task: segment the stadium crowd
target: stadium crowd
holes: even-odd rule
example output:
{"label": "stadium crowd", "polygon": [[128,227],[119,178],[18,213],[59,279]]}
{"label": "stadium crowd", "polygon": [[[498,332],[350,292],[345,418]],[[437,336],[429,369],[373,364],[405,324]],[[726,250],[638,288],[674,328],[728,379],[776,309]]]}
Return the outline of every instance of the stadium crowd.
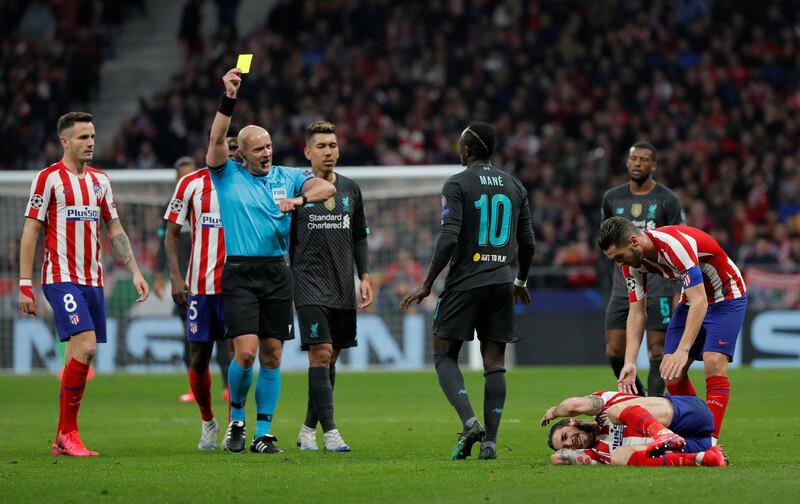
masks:
{"label": "stadium crowd", "polygon": [[[237,122],[262,124],[271,131],[277,163],[302,165],[303,128],[314,119],[325,118],[336,123],[343,151],[339,165],[457,163],[456,142],[463,126],[473,120],[493,122],[498,131],[499,148],[493,162],[518,176],[529,190],[537,239],[536,266],[586,266],[567,278],[567,285],[595,286],[598,256],[591,238],[599,224],[600,197],[607,188],[627,181],[624,163],[627,146],[646,138],[661,150],[657,179],[680,194],[689,224],[707,230],[724,245],[738,264],[800,265],[800,85],[800,15],[790,1],[753,2],[716,0],[574,2],[485,0],[435,0],[398,6],[387,0],[362,0],[350,2],[281,1],[262,26],[238,38],[235,25],[220,30],[209,40],[193,40],[185,65],[162,94],[140,100],[141,110],[118,131],[104,166],[127,167],[169,166],[182,154],[203,158],[209,123],[221,90],[218,79],[239,52],[255,53],[254,66],[242,88]],[[0,84],[0,140],[36,149],[58,147],[42,142],[51,135],[52,115],[91,97],[93,86],[86,86],[86,96],[67,95],[67,81],[79,78],[69,68],[82,45],[62,46],[63,30],[49,26],[51,42],[38,49],[20,30],[1,33],[3,71],[12,81]],[[429,259],[433,228],[423,226],[406,250],[412,273]],[[400,228],[371,246],[382,269],[397,260],[397,243],[405,236]],[[29,58],[26,73],[13,67],[19,43],[26,43],[54,62],[56,71]],[[428,213],[398,199],[390,214],[428,218]],[[386,218],[368,211],[373,231]],[[107,50],[91,55],[95,73]],[[49,2],[37,2],[18,18]],[[99,22],[93,36],[103,38]],[[3,159],[6,168],[20,163]]]}
{"label": "stadium crowd", "polygon": [[84,0],[74,1],[42,0],[24,1],[0,1],[0,153],[0,169],[41,169],[43,165],[60,158],[61,149],[54,132],[57,118],[68,110],[89,109],[99,93],[100,69],[103,62],[114,57],[115,43],[126,18],[132,15],[147,15],[145,0],[122,2],[114,0]]}

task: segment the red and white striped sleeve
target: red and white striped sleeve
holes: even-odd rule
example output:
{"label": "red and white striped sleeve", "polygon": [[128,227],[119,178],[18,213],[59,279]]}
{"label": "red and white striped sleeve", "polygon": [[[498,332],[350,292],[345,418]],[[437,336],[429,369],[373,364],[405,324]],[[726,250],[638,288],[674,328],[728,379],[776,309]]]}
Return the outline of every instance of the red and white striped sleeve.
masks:
{"label": "red and white striped sleeve", "polygon": [[196,172],[185,175],[179,180],[177,184],[169,205],[163,218],[171,222],[181,225],[185,223],[186,217],[190,207],[194,184],[192,182],[197,179]]}
{"label": "red and white striped sleeve", "polygon": [[627,265],[622,265],[621,267],[624,278],[625,278],[629,301],[632,303],[645,299],[647,294],[646,277],[647,275]]}
{"label": "red and white striped sleeve", "polygon": [[25,217],[36,219],[43,222],[46,220],[49,206],[51,201],[53,181],[50,175],[54,171],[50,169],[46,169],[39,172],[32,182],[30,190],[30,195],[25,212]]}
{"label": "red and white striped sleeve", "polygon": [[102,196],[98,202],[104,222],[108,222],[118,218],[118,215],[109,177],[105,173],[101,173],[105,179],[105,189]]}

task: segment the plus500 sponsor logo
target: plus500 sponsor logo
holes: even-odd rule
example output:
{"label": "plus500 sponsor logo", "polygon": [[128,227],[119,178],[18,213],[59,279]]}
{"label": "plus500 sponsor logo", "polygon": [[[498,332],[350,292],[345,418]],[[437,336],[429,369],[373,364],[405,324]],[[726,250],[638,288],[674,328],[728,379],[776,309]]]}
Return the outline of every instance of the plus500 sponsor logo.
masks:
{"label": "plus500 sponsor logo", "polygon": [[219,214],[213,213],[203,213],[200,218],[200,223],[202,227],[207,228],[218,228],[222,227],[222,223]]}
{"label": "plus500 sponsor logo", "polygon": [[100,211],[98,207],[82,206],[71,206],[66,208],[66,219],[68,222],[89,221],[97,222],[100,217]]}

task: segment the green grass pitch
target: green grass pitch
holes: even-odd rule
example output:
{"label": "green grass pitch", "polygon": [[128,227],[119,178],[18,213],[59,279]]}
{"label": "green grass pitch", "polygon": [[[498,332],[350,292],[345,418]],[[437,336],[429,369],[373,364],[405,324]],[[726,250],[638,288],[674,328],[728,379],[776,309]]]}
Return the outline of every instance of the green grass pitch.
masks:
{"label": "green grass pitch", "polygon": [[[125,375],[99,376],[88,385],[79,419],[85,442],[103,456],[89,460],[50,456],[49,448],[57,418],[57,383],[54,377],[0,375],[0,502],[275,502],[565,502],[769,502],[794,500],[800,488],[800,397],[797,370],[732,370],[733,397],[723,431],[723,441],[735,465],[727,468],[550,467],[545,433],[537,423],[546,407],[568,395],[581,395],[614,385],[606,367],[581,368],[515,368],[508,373],[508,394],[496,461],[449,461],[460,425],[438,387],[434,373],[339,372],[336,387],[336,413],[339,429],[354,451],[348,454],[298,451],[293,445],[306,408],[306,373],[283,373],[283,391],[272,429],[286,453],[278,455],[207,453],[196,450],[200,424],[196,406],[175,400],[187,387],[185,376]],[[482,407],[482,375],[466,373],[467,386],[477,411]],[[227,412],[220,396],[219,375],[214,373],[215,414],[224,421]],[[256,422],[252,398],[248,407],[248,444]],[[701,374],[692,374],[701,395],[705,386]]]}

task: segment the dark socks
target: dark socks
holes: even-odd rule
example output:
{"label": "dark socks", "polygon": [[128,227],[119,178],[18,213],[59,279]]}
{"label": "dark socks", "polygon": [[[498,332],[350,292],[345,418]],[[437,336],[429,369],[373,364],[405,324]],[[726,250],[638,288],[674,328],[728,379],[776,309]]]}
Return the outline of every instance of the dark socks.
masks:
{"label": "dark socks", "polygon": [[648,377],[648,381],[647,396],[664,396],[665,384],[660,374],[660,367],[662,360],[660,359],[651,359]]}
{"label": "dark socks", "polygon": [[332,389],[330,378],[330,371],[328,367],[311,367],[308,371],[308,390],[310,402],[322,427],[324,433],[336,428],[334,421],[334,409]]}
{"label": "dark socks", "polygon": [[497,436],[506,397],[505,367],[492,367],[484,373],[485,380],[484,399],[484,418],[486,430],[486,435],[484,440],[487,442],[496,443]]}
{"label": "dark socks", "polygon": [[[315,429],[318,422],[318,418],[313,405],[310,395],[309,395],[306,418],[304,422],[305,426],[311,429]],[[335,387],[335,383],[336,369],[335,364],[329,368],[330,381],[331,387],[331,392]]]}
{"label": "dark socks", "polygon": [[440,386],[448,400],[456,411],[462,423],[466,425],[467,420],[475,417],[473,409],[468,397],[463,377],[456,360],[449,356],[444,354],[435,354],[434,357],[435,366]]}

